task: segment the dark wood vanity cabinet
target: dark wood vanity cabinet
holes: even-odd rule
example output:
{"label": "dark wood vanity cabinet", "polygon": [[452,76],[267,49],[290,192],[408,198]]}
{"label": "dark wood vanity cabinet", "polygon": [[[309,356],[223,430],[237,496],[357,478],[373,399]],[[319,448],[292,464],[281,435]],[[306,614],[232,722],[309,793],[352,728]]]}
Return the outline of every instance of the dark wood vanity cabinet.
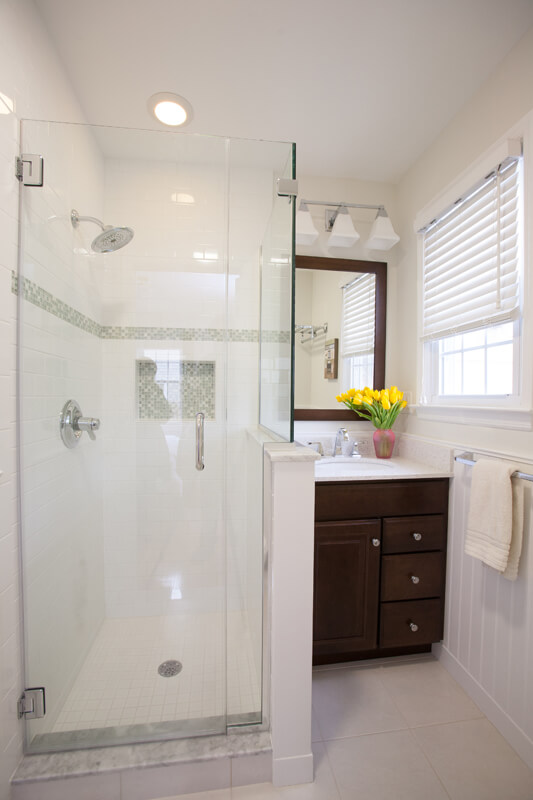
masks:
{"label": "dark wood vanity cabinet", "polygon": [[313,659],[315,664],[427,651],[433,642],[441,640],[443,624],[448,494],[448,478],[432,479],[352,482],[320,482],[316,484],[315,501],[314,626]]}

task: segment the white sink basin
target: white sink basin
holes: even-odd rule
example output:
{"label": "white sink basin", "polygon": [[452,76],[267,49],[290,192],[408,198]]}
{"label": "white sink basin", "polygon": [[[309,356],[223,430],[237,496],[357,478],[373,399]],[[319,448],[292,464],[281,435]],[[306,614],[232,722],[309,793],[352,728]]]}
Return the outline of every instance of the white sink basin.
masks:
{"label": "white sink basin", "polygon": [[356,459],[349,457],[343,457],[339,456],[334,458],[323,458],[315,463],[315,476],[323,478],[328,477],[345,477],[361,475],[376,475],[394,471],[394,465],[390,461],[386,461],[370,458],[364,458]]}

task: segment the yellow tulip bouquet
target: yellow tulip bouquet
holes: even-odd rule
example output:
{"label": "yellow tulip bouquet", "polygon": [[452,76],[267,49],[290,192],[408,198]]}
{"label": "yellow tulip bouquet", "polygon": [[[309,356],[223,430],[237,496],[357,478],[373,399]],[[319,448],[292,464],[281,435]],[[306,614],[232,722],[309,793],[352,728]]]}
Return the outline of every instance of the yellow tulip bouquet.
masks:
{"label": "yellow tulip bouquet", "polygon": [[350,389],[346,392],[336,396],[337,401],[342,403],[362,417],[372,422],[376,428],[382,430],[391,429],[401,410],[406,407],[407,401],[403,400],[403,393],[395,386],[391,386],[390,389],[373,390],[368,387],[361,389]]}

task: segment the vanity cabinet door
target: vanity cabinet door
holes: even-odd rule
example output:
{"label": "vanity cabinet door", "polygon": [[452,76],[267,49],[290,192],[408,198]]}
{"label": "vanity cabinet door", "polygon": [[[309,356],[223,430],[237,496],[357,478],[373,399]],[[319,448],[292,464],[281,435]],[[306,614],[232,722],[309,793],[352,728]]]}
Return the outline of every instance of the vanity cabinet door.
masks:
{"label": "vanity cabinet door", "polygon": [[321,656],[375,648],[377,644],[381,526],[381,520],[373,519],[361,521],[329,522],[317,523],[315,527],[314,606],[314,656]]}

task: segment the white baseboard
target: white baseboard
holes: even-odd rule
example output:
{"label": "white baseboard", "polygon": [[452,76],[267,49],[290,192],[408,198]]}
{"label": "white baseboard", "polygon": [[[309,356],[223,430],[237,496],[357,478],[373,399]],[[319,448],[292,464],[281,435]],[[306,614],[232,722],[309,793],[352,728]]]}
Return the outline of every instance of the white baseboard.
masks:
{"label": "white baseboard", "polygon": [[533,770],[533,741],[516,724],[488,693],[447,649],[443,644],[433,645],[432,651],[435,656],[462,687],[486,716],[529,767]]}
{"label": "white baseboard", "polygon": [[272,782],[274,786],[286,786],[313,782],[314,778],[313,765],[313,754],[309,753],[308,755],[284,758],[274,758],[272,764]]}

